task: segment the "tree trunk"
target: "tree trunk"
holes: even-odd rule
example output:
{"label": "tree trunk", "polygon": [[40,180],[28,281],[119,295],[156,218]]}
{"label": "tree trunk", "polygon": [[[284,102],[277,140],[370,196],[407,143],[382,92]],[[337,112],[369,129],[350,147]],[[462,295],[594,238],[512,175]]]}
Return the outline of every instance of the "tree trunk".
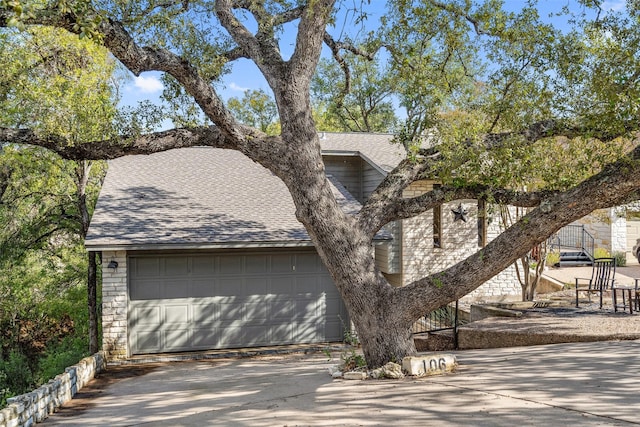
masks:
{"label": "tree trunk", "polygon": [[97,253],[93,251],[88,251],[88,279],[87,283],[88,287],[88,300],[89,322],[89,350],[92,355],[99,350],[98,331],[97,299]]}

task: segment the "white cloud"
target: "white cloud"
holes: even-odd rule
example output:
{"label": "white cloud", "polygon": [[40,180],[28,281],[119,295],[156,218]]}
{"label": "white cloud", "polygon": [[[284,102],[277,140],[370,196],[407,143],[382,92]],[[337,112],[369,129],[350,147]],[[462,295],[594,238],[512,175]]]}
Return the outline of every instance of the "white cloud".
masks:
{"label": "white cloud", "polygon": [[134,86],[139,90],[144,93],[153,93],[161,91],[164,87],[161,81],[157,77],[151,76],[147,77],[143,76],[139,76],[134,78]]}
{"label": "white cloud", "polygon": [[229,85],[230,89],[236,91],[244,92],[250,89],[249,88],[243,87],[242,87],[233,82],[232,81]]}

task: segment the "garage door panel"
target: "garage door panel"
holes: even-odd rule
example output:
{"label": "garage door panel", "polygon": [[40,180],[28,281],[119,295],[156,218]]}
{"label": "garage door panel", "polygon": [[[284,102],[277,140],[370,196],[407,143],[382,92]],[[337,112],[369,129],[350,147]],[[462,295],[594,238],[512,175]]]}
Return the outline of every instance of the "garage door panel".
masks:
{"label": "garage door panel", "polygon": [[244,337],[244,345],[250,346],[254,346],[267,345],[271,343],[269,335],[269,330],[262,325],[251,325],[243,327]]}
{"label": "garage door panel", "polygon": [[201,279],[194,279],[190,281],[189,297],[194,298],[205,298],[215,296],[216,284],[215,279],[209,278],[205,278]]}
{"label": "garage door panel", "polygon": [[243,319],[244,308],[243,304],[239,304],[234,302],[230,303],[219,303],[220,310],[219,319],[221,321],[234,321],[237,319]]}
{"label": "garage door panel", "polygon": [[187,276],[189,272],[189,258],[185,257],[168,257],[164,259],[164,268],[163,275],[167,277],[179,277],[179,278]]}
{"label": "garage door panel", "polygon": [[147,325],[155,326],[160,324],[162,320],[161,313],[161,306],[144,306],[140,307],[132,307],[132,317],[136,320],[136,324],[142,326],[149,326]]}
{"label": "garage door panel", "polygon": [[130,298],[133,300],[154,300],[162,298],[161,289],[161,285],[158,279],[141,279],[136,281],[136,287],[132,288]]}
{"label": "garage door panel", "polygon": [[297,254],[295,257],[295,268],[298,273],[317,273],[319,269],[318,266],[318,257],[314,254]]}
{"label": "garage door panel", "polygon": [[317,300],[311,299],[299,299],[295,301],[295,308],[294,319],[297,321],[305,320],[317,322],[318,321],[323,321],[319,317]]}
{"label": "garage door panel", "polygon": [[263,274],[267,273],[268,269],[268,258],[263,255],[249,255],[244,257],[245,262],[244,265],[244,273],[249,274]]}
{"label": "garage door panel", "polygon": [[190,348],[191,344],[190,335],[190,328],[165,328],[163,331],[163,340],[164,338],[163,347],[168,351],[182,351]]}
{"label": "garage door panel", "polygon": [[289,299],[278,298],[271,301],[270,306],[270,317],[275,320],[280,321],[290,321],[293,317],[294,311],[294,307],[291,303]]}
{"label": "garage door panel", "polygon": [[220,334],[219,330],[216,328],[207,328],[199,327],[193,329],[192,340],[192,347],[198,349],[208,349],[217,348],[219,345],[218,338]]}
{"label": "garage door panel", "polygon": [[151,331],[140,331],[136,333],[132,338],[132,352],[137,353],[142,351],[145,352],[158,352],[163,351],[161,344],[161,333],[159,330]]}
{"label": "garage door panel", "polygon": [[289,273],[293,271],[292,264],[292,255],[284,255],[277,254],[279,255],[271,255],[271,273]]}
{"label": "garage door panel", "polygon": [[316,254],[266,252],[250,254],[220,254],[129,257],[129,265],[136,274],[130,275],[130,299],[129,338],[133,354],[299,343],[309,343],[340,339],[344,328],[340,318],[347,319],[344,306],[328,274]]}
{"label": "garage door panel", "polygon": [[156,258],[141,258],[136,260],[135,264],[129,264],[129,268],[131,269],[131,273],[132,277],[137,278],[153,277],[156,278],[160,276],[160,259]]}
{"label": "garage door panel", "polygon": [[253,278],[255,277],[251,277],[244,280],[244,295],[254,295],[263,296],[269,294],[268,287],[268,279],[265,277]]}
{"label": "garage door panel", "polygon": [[177,278],[175,279],[166,279],[162,281],[161,288],[162,298],[167,299],[189,298],[189,289],[188,282],[183,278]]}
{"label": "garage door panel", "polygon": [[243,296],[244,293],[242,284],[238,282],[238,279],[224,278],[220,278],[218,282],[217,288],[215,291],[215,295],[235,297],[238,296]]}
{"label": "garage door panel", "polygon": [[278,296],[281,295],[286,295],[288,299],[293,292],[295,284],[293,277],[281,276],[275,276],[271,278],[270,289],[270,294]]}
{"label": "garage door panel", "polygon": [[313,276],[309,277],[301,277],[296,280],[296,292],[299,294],[305,294],[311,297],[315,296],[318,292],[317,287],[317,278]]}
{"label": "garage door panel", "polygon": [[219,256],[219,270],[220,274],[242,275],[243,267],[243,261],[241,257],[235,256]]}
{"label": "garage door panel", "polygon": [[297,336],[302,343],[307,343],[320,341],[320,334],[319,327],[317,323],[306,322],[302,322],[297,324]]}
{"label": "garage door panel", "polygon": [[216,272],[215,265],[215,260],[213,256],[192,256],[191,275],[195,277],[203,276],[206,277],[210,277]]}
{"label": "garage door panel", "polygon": [[281,324],[271,327],[271,338],[274,344],[285,344],[293,342],[294,338],[294,325],[290,323],[285,324]]}
{"label": "garage door panel", "polygon": [[253,303],[245,303],[243,307],[243,317],[245,321],[250,322],[267,322],[269,317],[268,314],[268,304],[255,302]]}
{"label": "garage door panel", "polygon": [[195,304],[192,306],[193,314],[193,320],[196,325],[209,326],[207,325],[215,326],[217,321],[219,320],[219,304],[212,302],[206,304]]}
{"label": "garage door panel", "polygon": [[190,324],[189,313],[189,304],[183,304],[177,305],[174,304],[170,305],[164,305],[164,324]]}
{"label": "garage door panel", "polygon": [[244,334],[244,329],[240,326],[231,326],[227,327],[222,327],[218,329],[219,335],[219,339],[218,344],[221,348],[228,347],[240,347],[244,346],[246,342]]}

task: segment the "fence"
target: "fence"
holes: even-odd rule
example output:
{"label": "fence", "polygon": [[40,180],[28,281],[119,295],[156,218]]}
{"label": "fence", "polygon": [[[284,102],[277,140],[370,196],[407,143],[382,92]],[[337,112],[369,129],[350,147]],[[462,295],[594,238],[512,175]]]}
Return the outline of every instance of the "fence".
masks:
{"label": "fence", "polygon": [[441,331],[449,330],[453,331],[454,343],[454,348],[458,347],[459,306],[457,299],[455,302],[439,308],[427,314],[416,321],[413,326],[413,334],[426,333],[431,333]]}

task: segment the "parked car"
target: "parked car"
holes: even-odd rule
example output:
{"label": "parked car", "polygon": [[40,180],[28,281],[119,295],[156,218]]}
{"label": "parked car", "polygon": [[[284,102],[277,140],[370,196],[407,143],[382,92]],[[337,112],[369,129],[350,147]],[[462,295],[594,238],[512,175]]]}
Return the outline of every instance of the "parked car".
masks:
{"label": "parked car", "polygon": [[632,252],[640,264],[640,238],[636,240],[636,245],[633,246]]}

